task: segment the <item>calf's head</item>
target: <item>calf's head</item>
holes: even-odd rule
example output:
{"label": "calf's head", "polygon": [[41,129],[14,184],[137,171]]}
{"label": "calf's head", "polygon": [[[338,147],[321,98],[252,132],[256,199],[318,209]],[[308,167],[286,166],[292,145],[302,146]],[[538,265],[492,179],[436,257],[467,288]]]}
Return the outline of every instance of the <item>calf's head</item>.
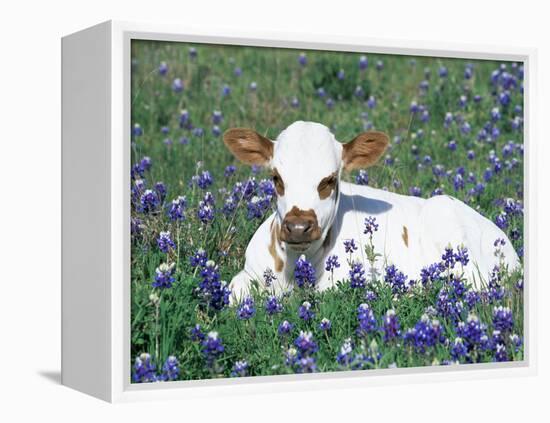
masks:
{"label": "calf's head", "polygon": [[346,144],[338,142],[326,126],[316,123],[299,121],[290,125],[273,141],[250,129],[239,128],[229,129],[224,135],[224,142],[228,149],[244,164],[267,166],[271,171],[277,197],[277,208],[278,236],[292,251],[303,252],[323,242],[334,220],[339,200],[339,182],[342,169],[349,170],[371,166],[381,156],[388,144],[388,137],[380,132],[363,132]]}

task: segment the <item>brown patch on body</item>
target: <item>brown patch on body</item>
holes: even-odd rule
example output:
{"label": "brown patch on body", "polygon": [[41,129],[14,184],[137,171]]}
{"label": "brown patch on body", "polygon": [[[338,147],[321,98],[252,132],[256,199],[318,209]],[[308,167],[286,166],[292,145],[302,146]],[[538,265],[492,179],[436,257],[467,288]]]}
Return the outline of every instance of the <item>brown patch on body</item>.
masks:
{"label": "brown patch on body", "polygon": [[264,165],[268,163],[273,156],[274,145],[272,141],[253,130],[245,128],[234,128],[226,131],[223,136],[223,140],[228,149],[232,152],[235,157],[245,164],[254,165]]}
{"label": "brown patch on body", "polygon": [[349,171],[356,169],[369,167],[375,163],[384,152],[389,142],[388,136],[381,132],[371,131],[360,134],[351,141],[343,145],[342,159],[346,170]]}
{"label": "brown patch on body", "polygon": [[295,206],[285,215],[280,233],[281,240],[290,244],[299,244],[312,242],[321,238],[321,228],[319,227],[317,217],[315,211],[311,209],[307,210],[302,210]]}
{"label": "brown patch on body", "polygon": [[406,226],[403,226],[403,229],[402,238],[404,242],[407,247],[409,246],[408,241],[408,230]]}
{"label": "brown patch on body", "polygon": [[273,220],[271,227],[271,241],[269,247],[269,252],[272,257],[274,261],[274,267],[276,272],[281,272],[283,269],[284,263],[280,256],[279,256],[277,252],[276,245],[278,241],[278,235],[277,237],[278,228],[274,224]]}
{"label": "brown patch on body", "polygon": [[319,196],[321,200],[325,199],[331,195],[332,191],[336,188],[338,179],[337,176],[337,172],[333,172],[332,174],[322,179],[318,185],[317,189]]}
{"label": "brown patch on body", "polygon": [[284,183],[281,176],[276,168],[273,168],[272,173],[272,178],[276,191],[279,196],[284,196],[285,191],[284,187]]}

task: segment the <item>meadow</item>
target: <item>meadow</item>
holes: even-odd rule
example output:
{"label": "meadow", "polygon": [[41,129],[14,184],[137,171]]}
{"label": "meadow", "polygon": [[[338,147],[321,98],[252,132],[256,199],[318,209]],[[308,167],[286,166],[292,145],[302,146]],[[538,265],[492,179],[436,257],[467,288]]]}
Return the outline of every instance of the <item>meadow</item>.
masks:
{"label": "meadow", "polygon": [[[338,288],[318,293],[308,285],[278,299],[257,291],[246,302],[230,306],[228,283],[243,266],[245,249],[254,231],[274,209],[276,195],[267,170],[239,164],[224,147],[221,134],[230,127],[249,127],[274,140],[280,131],[296,120],[313,120],[329,126],[338,140],[346,141],[365,130],[380,130],[390,135],[391,144],[384,157],[374,167],[342,176],[348,181],[426,198],[447,193],[463,201],[504,229],[519,255],[523,257],[523,69],[522,63],[418,57],[139,41],[132,41],[131,310],[131,336],[132,382],[148,382],[283,374],[523,360],[523,273],[500,266],[493,269],[481,291],[472,290],[455,272],[470,258],[456,245],[442,252],[441,263],[427,263],[421,275],[405,275],[390,266],[378,281],[350,275],[351,279],[338,281]],[[348,257],[339,257],[339,266],[351,266]],[[308,261],[297,264],[298,278]],[[502,243],[495,239],[495,255]]]}

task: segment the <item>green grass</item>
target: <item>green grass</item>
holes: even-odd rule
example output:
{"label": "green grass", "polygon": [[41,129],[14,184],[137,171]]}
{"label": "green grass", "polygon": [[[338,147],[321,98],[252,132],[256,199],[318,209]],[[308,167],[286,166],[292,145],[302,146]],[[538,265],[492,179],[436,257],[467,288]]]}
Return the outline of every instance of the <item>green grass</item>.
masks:
{"label": "green grass", "polygon": [[[222,279],[229,281],[242,268],[247,242],[263,220],[248,220],[245,201],[240,203],[233,217],[218,214],[212,223],[202,224],[196,216],[196,209],[205,192],[189,184],[192,176],[205,169],[210,170],[215,182],[210,188],[220,208],[224,194],[219,191],[252,176],[258,180],[269,177],[265,170],[253,175],[250,168],[237,163],[223,145],[221,137],[212,135],[212,111],[223,111],[220,131],[239,126],[250,127],[271,138],[295,120],[314,120],[329,126],[340,141],[347,141],[368,128],[384,131],[394,140],[388,154],[394,161],[390,166],[383,161],[368,170],[370,185],[408,195],[410,186],[420,187],[425,198],[436,188],[459,198],[492,220],[503,210],[498,200],[511,198],[522,202],[523,158],[517,151],[505,158],[500,151],[509,140],[522,145],[522,132],[514,129],[510,123],[514,116],[523,114],[513,108],[524,103],[520,89],[512,89],[510,106],[500,106],[501,119],[496,123],[501,135],[492,142],[478,142],[477,133],[490,118],[491,109],[496,106],[495,87],[490,82],[491,74],[501,63],[418,57],[369,55],[369,68],[361,72],[358,67],[359,54],[334,52],[307,52],[308,63],[304,68],[298,64],[298,50],[196,45],[198,56],[190,60],[186,43],[132,42],[132,123],[139,123],[144,133],[132,141],[132,164],[148,155],[154,165],[144,176],[149,187],[161,180],[167,187],[166,203],[179,195],[186,195],[188,207],[183,223],[170,222],[165,213],[143,214],[134,209],[131,216],[142,219],[142,235],[132,237],[131,288],[131,360],[143,351],[151,354],[158,369],[169,355],[178,356],[181,380],[228,376],[235,360],[247,359],[251,376],[293,372],[285,363],[284,353],[302,329],[312,331],[320,350],[315,354],[318,371],[342,370],[335,359],[345,338],[353,337],[359,351],[375,342],[380,356],[369,367],[422,366],[450,359],[448,347],[440,346],[419,354],[402,343],[384,343],[382,331],[363,340],[355,334],[357,306],[365,301],[363,294],[342,280],[339,288],[320,293],[298,290],[283,299],[284,311],[273,318],[267,316],[262,305],[265,294],[256,293],[257,314],[248,321],[237,320],[234,307],[215,312],[205,307],[195,292],[200,279],[197,270],[190,266],[188,257],[200,247],[219,265]],[[414,326],[428,306],[434,306],[443,281],[396,298],[388,286],[378,280],[371,288],[379,297],[370,303],[379,321],[388,309],[395,308],[403,330]],[[486,184],[483,194],[471,196],[466,191],[475,185],[466,182],[466,189],[454,191],[452,178],[435,178],[429,164],[418,170],[424,156],[454,172],[460,165],[482,182],[490,151],[494,150],[503,164],[503,170]],[[490,335],[493,305],[501,303],[513,309],[515,333],[523,337],[523,293],[514,287],[521,274],[506,275],[501,283],[511,294],[500,302],[479,304],[473,311],[487,324]],[[207,366],[199,344],[190,340],[189,329],[199,322],[205,331],[216,330],[226,346],[214,371]],[[172,288],[161,290],[152,288],[156,268],[163,262],[176,262],[176,280]],[[156,238],[160,231],[170,231],[178,246],[168,256],[157,249]],[[459,113],[472,127],[470,134],[463,134],[456,122],[446,129],[443,124],[446,112]],[[517,231],[513,245],[519,250],[523,243],[523,216],[511,217],[507,232]],[[297,315],[298,306],[306,299],[313,303],[316,316],[313,322],[301,322]],[[186,109],[194,126],[204,128],[203,137],[179,126],[180,110]],[[426,106],[431,116],[427,123],[408,111],[412,100]],[[282,339],[277,332],[278,324],[286,319],[295,325],[292,335]],[[438,316],[450,341],[455,338],[455,327],[449,319]],[[332,330],[326,335],[316,327],[323,316],[332,320]],[[182,78],[185,87],[182,93],[173,93],[171,85],[174,78]],[[430,87],[424,95],[418,87],[428,69]],[[509,359],[520,360],[524,350],[515,351],[507,342]],[[236,174],[224,179],[224,168],[231,163],[237,165]],[[474,63],[473,78],[464,80],[465,63]],[[160,76],[157,69],[162,60],[170,66],[166,76]],[[493,361],[493,352],[476,355],[475,361]],[[376,106],[370,109],[364,101],[370,96],[376,97]],[[448,69],[448,77],[440,78],[437,71],[442,65]],[[462,93],[469,99],[464,109],[457,104]],[[519,164],[510,170],[504,163],[513,157]],[[231,95],[221,96],[223,84],[231,86]],[[446,146],[451,138],[458,143],[453,153]],[[360,100],[354,94],[358,85],[366,94]],[[474,160],[465,159],[469,149],[477,154]],[[322,99],[315,92],[322,86],[327,94]],[[345,80],[335,77],[340,68],[345,70]],[[335,101],[332,110],[325,103],[328,96]],[[374,68],[377,60],[383,61],[383,71]],[[243,68],[241,77],[233,74],[236,66]],[[300,107],[291,107],[293,96],[299,100]],[[483,96],[479,104],[472,101],[475,94]],[[258,83],[256,92],[249,89],[251,81]],[[150,298],[152,293],[161,297],[157,303]],[[190,141],[185,145],[178,142],[182,136]],[[355,173],[343,177],[353,182]]]}

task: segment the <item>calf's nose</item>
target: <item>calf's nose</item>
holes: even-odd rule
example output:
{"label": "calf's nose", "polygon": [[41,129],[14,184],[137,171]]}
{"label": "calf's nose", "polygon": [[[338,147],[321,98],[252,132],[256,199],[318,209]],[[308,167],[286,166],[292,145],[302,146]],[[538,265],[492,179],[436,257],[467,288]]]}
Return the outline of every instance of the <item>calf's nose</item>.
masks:
{"label": "calf's nose", "polygon": [[287,221],[283,224],[286,230],[291,236],[300,236],[305,234],[310,231],[311,231],[312,227],[312,222],[305,220],[300,221]]}

